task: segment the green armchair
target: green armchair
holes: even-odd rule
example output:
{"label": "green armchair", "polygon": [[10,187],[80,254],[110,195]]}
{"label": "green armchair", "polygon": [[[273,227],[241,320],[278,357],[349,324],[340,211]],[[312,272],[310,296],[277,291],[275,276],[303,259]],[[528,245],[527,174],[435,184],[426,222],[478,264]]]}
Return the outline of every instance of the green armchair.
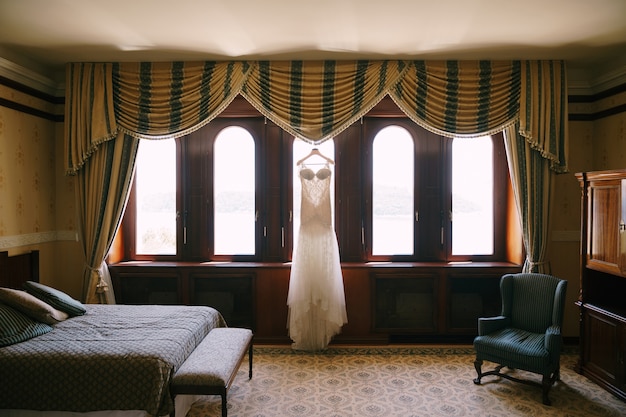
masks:
{"label": "green armchair", "polygon": [[[535,273],[506,274],[500,280],[500,289],[502,301],[502,312],[500,316],[478,319],[478,334],[473,343],[477,355],[474,364],[478,376],[474,380],[474,384],[480,384],[483,376],[496,375],[513,381],[542,387],[543,404],[551,405],[548,395],[550,389],[560,378],[560,357],[562,345],[561,329],[563,317],[567,281],[548,275]],[[500,372],[504,367],[523,370],[542,375],[541,383],[532,380],[516,378],[509,373]],[[484,360],[497,364],[496,369],[486,372],[481,371]]]}

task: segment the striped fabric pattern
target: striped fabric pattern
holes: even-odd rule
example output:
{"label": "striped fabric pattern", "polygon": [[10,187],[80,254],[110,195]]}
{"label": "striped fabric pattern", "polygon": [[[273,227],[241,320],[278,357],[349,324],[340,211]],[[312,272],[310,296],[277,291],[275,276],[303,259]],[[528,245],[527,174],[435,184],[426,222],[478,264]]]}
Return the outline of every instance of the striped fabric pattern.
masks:
{"label": "striped fabric pattern", "polygon": [[254,65],[242,90],[242,95],[260,112],[286,131],[297,137],[313,142],[320,142],[336,135],[360,118],[382,99],[403,75],[406,66],[400,61],[363,61],[261,61]]}
{"label": "striped fabric pattern", "polygon": [[478,359],[484,360],[545,375],[555,371],[558,367],[562,343],[561,330],[567,282],[556,277],[544,274],[522,273],[504,275],[501,279],[500,285],[502,300],[502,316],[510,318],[510,326],[488,334],[481,334],[473,340]]}
{"label": "striped fabric pattern", "polygon": [[477,136],[498,132],[514,122],[518,116],[520,101],[520,61],[412,61],[410,68],[391,92],[391,96],[403,111],[414,121],[430,130],[445,136]]}
{"label": "striped fabric pattern", "polygon": [[80,169],[101,144],[115,137],[118,128],[113,103],[114,92],[112,80],[112,64],[102,63],[82,63],[78,64],[68,64],[66,69],[65,132],[65,162],[67,173],[73,175]]}
{"label": "striped fabric pattern", "polygon": [[543,157],[540,150],[534,149],[530,142],[519,134],[519,122],[505,130],[505,144],[507,151],[507,157],[513,188],[515,192],[517,206],[523,226],[523,239],[527,254],[522,272],[529,272],[544,273],[549,272],[549,266],[545,259],[548,240],[548,224],[550,212],[550,197],[552,190],[554,170],[551,170],[552,161]]}
{"label": "striped fabric pattern", "polygon": [[523,61],[520,70],[520,92],[519,121],[520,125],[519,134],[529,142],[532,148],[540,151],[542,157],[551,161],[551,170],[561,173],[567,172],[568,128],[567,74],[563,61]]}
{"label": "striped fabric pattern", "polygon": [[53,328],[47,324],[35,321],[24,314],[4,304],[0,304],[0,347],[12,345],[52,331]]}
{"label": "striped fabric pattern", "polygon": [[115,117],[121,129],[134,137],[155,139],[174,136],[183,136],[203,126],[220,113],[239,93],[246,77],[249,66],[246,62],[234,61],[232,62],[164,62],[118,63],[113,66],[112,77],[114,88]]}
{"label": "striped fabric pattern", "polygon": [[448,136],[475,136],[495,133],[520,120],[520,132],[544,158],[552,159],[555,170],[566,170],[567,128],[567,95],[564,63],[560,61],[381,61],[359,60],[355,61],[263,61],[193,62],[77,63],[68,65],[66,99],[66,161],[68,173],[75,174],[101,143],[112,139],[121,131],[137,138],[155,139],[182,136],[202,127],[216,116],[240,93],[259,111],[289,133],[314,143],[333,137],[364,115],[386,95],[390,96],[411,119],[431,131]]}
{"label": "striped fabric pattern", "polygon": [[[542,274],[509,274],[502,277],[501,284],[503,301],[504,315],[511,317],[511,326],[535,333],[545,333],[548,327],[562,324],[562,315],[554,318],[555,304],[561,291],[558,285],[563,281],[558,278]],[[559,320],[554,323],[554,319]]]}
{"label": "striped fabric pattern", "polygon": [[541,334],[522,331],[518,329],[507,328],[492,334],[478,337],[474,344],[475,348],[479,351],[479,356],[483,359],[492,361],[499,364],[505,364],[511,368],[522,369],[533,372],[543,374],[544,370],[550,368],[552,361],[552,357],[549,351],[545,348],[544,343],[545,336]]}

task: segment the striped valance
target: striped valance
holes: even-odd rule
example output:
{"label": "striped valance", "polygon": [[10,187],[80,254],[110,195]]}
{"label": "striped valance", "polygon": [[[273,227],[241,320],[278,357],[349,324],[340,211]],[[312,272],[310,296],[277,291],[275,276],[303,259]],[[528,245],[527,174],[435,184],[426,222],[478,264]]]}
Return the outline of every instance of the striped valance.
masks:
{"label": "striped valance", "polygon": [[68,64],[66,107],[66,164],[69,173],[75,173],[100,143],[115,137],[118,130],[139,138],[157,138],[182,136],[213,120],[239,93],[264,115],[291,134],[314,143],[333,137],[365,114],[386,95],[390,96],[411,119],[430,130],[449,136],[473,136],[500,131],[519,119],[522,136],[559,170],[566,170],[566,141],[567,95],[564,64],[559,61],[361,61],[266,61]]}
{"label": "striped valance", "polygon": [[250,66],[244,62],[190,62],[155,63],[144,62],[114,64],[112,77],[115,93],[113,98],[115,105],[115,115],[118,125],[129,134],[139,138],[157,138],[185,135],[209,122],[230,104],[240,91]]}
{"label": "striped valance", "polygon": [[519,62],[467,61],[448,61],[436,62],[414,61],[409,70],[391,92],[391,96],[401,109],[414,121],[430,130],[445,136],[479,135],[498,132],[514,122],[519,112],[520,84],[520,73]]}
{"label": "striped valance", "polygon": [[401,77],[406,66],[402,61],[305,61],[273,62],[263,61],[254,66],[243,89],[242,94],[255,108],[285,130],[297,137],[314,142],[320,142],[336,135],[366,113],[387,94],[391,86],[395,85]]}

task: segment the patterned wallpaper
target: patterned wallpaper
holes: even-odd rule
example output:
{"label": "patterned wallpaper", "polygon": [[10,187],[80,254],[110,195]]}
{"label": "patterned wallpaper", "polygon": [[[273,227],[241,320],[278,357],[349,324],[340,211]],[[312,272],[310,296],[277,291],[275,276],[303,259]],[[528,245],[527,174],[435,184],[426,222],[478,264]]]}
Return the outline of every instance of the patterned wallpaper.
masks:
{"label": "patterned wallpaper", "polygon": [[[57,136],[57,123],[51,120],[14,109],[0,106],[0,237],[29,235],[60,230],[75,230],[73,218],[65,218],[62,225],[57,225],[57,215],[59,211],[57,205],[57,142],[62,140],[62,136]],[[46,112],[55,112],[57,107],[45,100],[37,98],[5,86],[0,86],[0,97],[18,105]],[[61,212],[66,212],[75,204],[71,201],[71,207],[62,202]],[[71,181],[61,181],[61,186],[71,187]]]}

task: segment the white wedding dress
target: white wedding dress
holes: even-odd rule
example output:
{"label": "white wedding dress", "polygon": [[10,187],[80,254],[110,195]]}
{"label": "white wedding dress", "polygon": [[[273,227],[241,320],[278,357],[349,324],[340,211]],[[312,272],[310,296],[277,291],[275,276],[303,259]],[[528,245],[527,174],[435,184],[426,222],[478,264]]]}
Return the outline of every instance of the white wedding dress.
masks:
{"label": "white wedding dress", "polygon": [[299,171],[302,187],[300,226],[297,244],[294,250],[287,303],[289,307],[288,326],[290,336],[294,343],[292,347],[298,350],[315,351],[325,349],[333,336],[341,331],[341,327],[347,322],[344,290],[337,239],[332,225],[330,191],[331,172],[327,164],[316,172],[302,164]]}

